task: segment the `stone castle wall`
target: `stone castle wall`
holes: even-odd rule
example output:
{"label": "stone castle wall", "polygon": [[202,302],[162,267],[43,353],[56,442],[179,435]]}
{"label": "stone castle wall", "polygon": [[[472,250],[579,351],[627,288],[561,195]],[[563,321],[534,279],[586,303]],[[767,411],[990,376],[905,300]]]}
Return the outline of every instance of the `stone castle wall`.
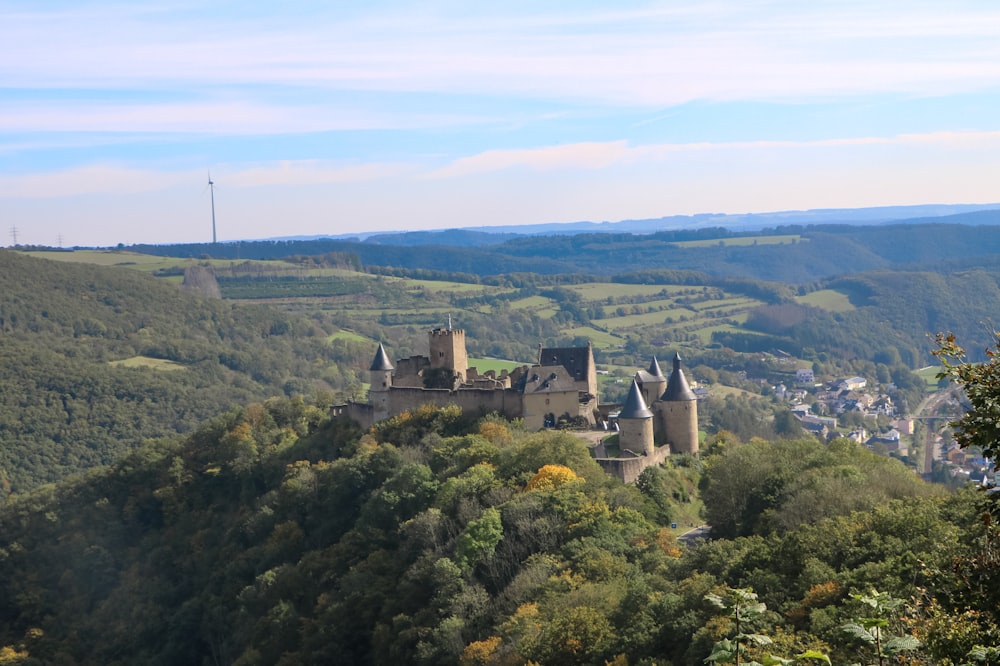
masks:
{"label": "stone castle wall", "polygon": [[607,474],[617,477],[625,483],[634,483],[645,468],[652,466],[659,465],[669,458],[671,452],[669,445],[655,448],[652,455],[623,458],[597,458],[596,461]]}
{"label": "stone castle wall", "polygon": [[524,412],[520,394],[515,391],[489,388],[450,390],[446,389],[394,388],[389,392],[390,414],[398,414],[407,410],[413,410],[425,404],[431,404],[441,407],[449,405],[458,405],[464,412],[472,414],[496,412],[508,418],[520,418]]}

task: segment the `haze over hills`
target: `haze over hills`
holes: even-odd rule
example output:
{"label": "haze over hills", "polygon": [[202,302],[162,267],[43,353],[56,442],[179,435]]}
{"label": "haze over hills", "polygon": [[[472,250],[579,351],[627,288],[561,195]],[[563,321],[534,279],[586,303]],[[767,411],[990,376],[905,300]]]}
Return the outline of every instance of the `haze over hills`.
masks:
{"label": "haze over hills", "polygon": [[1000,203],[983,204],[938,204],[832,209],[794,210],[743,214],[721,213],[706,213],[691,215],[672,215],[658,218],[595,222],[591,221],[495,226],[474,226],[437,230],[358,233],[327,235],[299,235],[274,237],[266,240],[292,241],[325,238],[362,240],[373,243],[399,245],[454,245],[469,246],[492,245],[524,235],[570,235],[582,233],[628,233],[643,234],[669,230],[691,230],[709,227],[722,228],[734,232],[748,232],[786,225],[809,225],[832,224],[873,225],[904,222],[921,223],[945,217],[957,217],[952,222],[962,224],[1000,224],[1000,214],[960,217],[965,214],[1000,210]]}

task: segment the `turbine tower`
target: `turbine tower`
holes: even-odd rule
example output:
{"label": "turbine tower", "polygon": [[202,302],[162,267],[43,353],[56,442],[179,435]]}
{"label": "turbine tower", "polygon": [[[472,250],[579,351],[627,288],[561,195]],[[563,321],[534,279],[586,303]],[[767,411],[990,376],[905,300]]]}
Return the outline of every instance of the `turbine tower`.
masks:
{"label": "turbine tower", "polygon": [[216,224],[214,200],[214,182],[212,179],[209,170],[208,175],[208,184],[211,194],[212,229],[213,240],[212,241],[213,245],[217,243],[216,230]]}

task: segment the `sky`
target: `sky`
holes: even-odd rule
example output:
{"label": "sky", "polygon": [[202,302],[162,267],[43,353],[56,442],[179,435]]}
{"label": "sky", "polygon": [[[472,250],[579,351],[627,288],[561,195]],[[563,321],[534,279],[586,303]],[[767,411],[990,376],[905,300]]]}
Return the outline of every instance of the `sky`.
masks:
{"label": "sky", "polygon": [[308,2],[0,0],[0,245],[94,246],[212,241],[211,174],[219,240],[577,221],[612,221],[701,213],[734,213],[935,203],[992,203],[1000,200],[1000,2],[984,1],[722,0],[647,2],[540,1]]}

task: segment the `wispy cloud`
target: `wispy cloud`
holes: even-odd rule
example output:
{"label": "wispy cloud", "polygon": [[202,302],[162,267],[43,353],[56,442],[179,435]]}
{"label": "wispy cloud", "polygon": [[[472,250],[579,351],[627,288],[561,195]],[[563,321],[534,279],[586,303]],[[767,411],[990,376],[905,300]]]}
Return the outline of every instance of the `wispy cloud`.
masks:
{"label": "wispy cloud", "polygon": [[190,173],[173,173],[130,168],[113,165],[90,165],[82,167],[49,172],[0,176],[0,197],[12,199],[42,199],[95,194],[130,194],[162,191],[186,181]]}
{"label": "wispy cloud", "polygon": [[[808,3],[797,0],[639,0],[620,3],[407,3],[297,3],[173,0],[131,3],[10,0],[0,7],[0,202],[12,224],[39,226],[45,220],[78,219],[85,203],[95,225],[118,214],[127,230],[136,215],[158,220],[202,217],[197,200],[208,164],[243,216],[261,227],[296,208],[296,220],[326,220],[331,207],[369,225],[453,225],[492,215],[491,222],[668,214],[679,210],[780,208],[867,193],[841,203],[915,199],[994,198],[986,175],[999,166],[1000,5],[978,1],[860,0]],[[134,211],[118,204],[121,193],[134,197]]]}
{"label": "wispy cloud", "polygon": [[672,143],[631,145],[624,141],[582,143],[516,150],[493,150],[459,159],[426,175],[432,178],[454,178],[518,168],[533,171],[572,170],[601,170],[613,165],[646,163],[664,159],[676,159],[678,155],[711,152],[771,151],[781,149],[811,149],[884,145],[903,146],[937,146],[943,148],[955,148],[1000,143],[1000,131],[972,132],[947,131],[924,134],[905,134],[881,137],[874,136],[795,141],[790,140]]}
{"label": "wispy cloud", "polygon": [[732,99],[846,95],[891,90],[930,94],[942,88],[975,89],[1000,82],[1000,8],[979,4],[951,13],[927,4],[842,3],[808,4],[789,2],[709,3],[695,10],[644,8],[614,12],[603,10],[551,13],[535,8],[516,14],[468,9],[465,14],[422,12],[383,5],[369,14],[342,15],[333,9],[312,14],[297,23],[285,15],[214,18],[208,6],[202,17],[129,5],[88,5],[58,13],[36,12],[0,14],[0,71],[8,86],[30,88],[168,89],[182,87],[235,91],[253,99],[270,86],[324,90],[422,91],[444,94],[506,94],[542,99],[573,99],[627,107],[669,105],[697,99]]}
{"label": "wispy cloud", "polygon": [[585,143],[520,150],[492,150],[473,156],[462,158],[443,168],[433,171],[427,177],[444,178],[495,171],[517,167],[524,167],[534,170],[577,169],[597,169],[606,167],[624,158],[630,152],[626,142],[622,141],[600,143]]}

